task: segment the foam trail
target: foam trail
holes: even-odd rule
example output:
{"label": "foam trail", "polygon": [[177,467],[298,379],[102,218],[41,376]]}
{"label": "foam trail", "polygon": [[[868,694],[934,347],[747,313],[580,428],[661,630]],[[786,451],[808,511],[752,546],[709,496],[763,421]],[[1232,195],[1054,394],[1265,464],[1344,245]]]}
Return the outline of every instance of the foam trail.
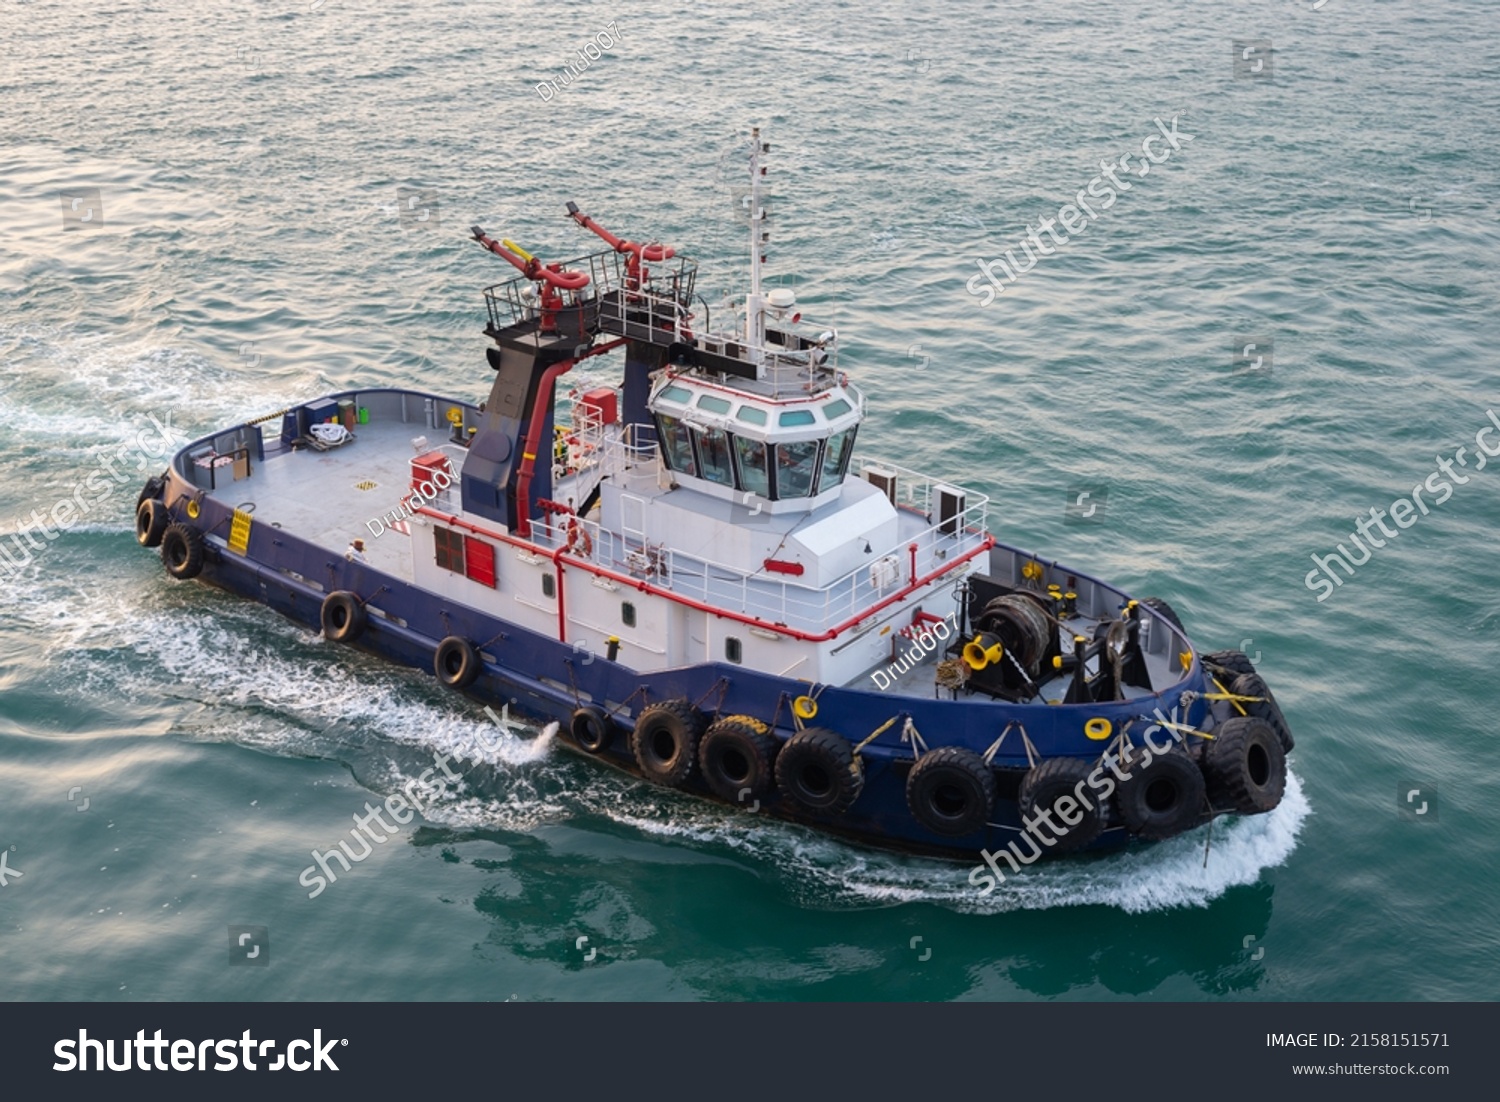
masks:
{"label": "foam trail", "polygon": [[[771,874],[789,895],[808,906],[838,910],[927,903],[966,913],[991,913],[1101,904],[1133,914],[1207,905],[1235,886],[1249,884],[1287,859],[1311,810],[1297,775],[1290,773],[1282,804],[1271,814],[1216,822],[1207,868],[1203,867],[1204,828],[1165,842],[1100,857],[1054,860],[1025,869],[984,896],[967,880],[972,865],[866,851],[805,828],[663,790],[554,752],[558,723],[537,731],[514,719],[503,725],[468,703],[436,693],[419,677],[351,654],[250,604],[184,609],[168,591],[145,597],[113,590],[109,596],[58,598],[58,607],[33,609],[66,650],[81,644],[97,650],[61,655],[69,663],[85,663],[94,677],[122,679],[111,692],[159,694],[161,685],[132,685],[111,659],[110,643],[128,645],[164,677],[209,704],[197,734],[281,753],[326,755],[352,762],[366,782],[396,791],[443,753],[456,763],[463,781],[434,791],[428,818],[456,829],[530,831],[540,825],[592,815],[659,839],[723,851]],[[109,641],[98,638],[99,623],[108,624]]]}

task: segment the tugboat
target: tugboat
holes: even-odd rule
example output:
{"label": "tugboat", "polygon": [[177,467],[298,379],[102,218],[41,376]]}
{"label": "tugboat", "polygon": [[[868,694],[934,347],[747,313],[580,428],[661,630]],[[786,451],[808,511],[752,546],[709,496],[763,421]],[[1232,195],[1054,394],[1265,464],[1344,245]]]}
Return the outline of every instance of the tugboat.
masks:
{"label": "tugboat", "polygon": [[[1292,732],[1266,685],[1243,652],[1198,653],[1172,608],[997,539],[987,528],[988,497],[957,483],[854,452],[867,400],[840,366],[838,332],[803,319],[791,290],[761,288],[767,236],[761,190],[769,146],[754,129],[748,151],[749,290],[725,326],[694,291],[698,264],[666,244],[619,238],[568,202],[567,216],[604,246],[567,262],[548,262],[475,226],[472,238],[519,273],[485,290],[491,392],[480,405],[449,395],[397,389],[346,390],[225,429],[190,444],[140,493],[135,532],[176,580],[201,579],[264,604],[342,644],[427,670],[453,691],[559,725],[566,745],[654,783],[892,850],[1022,864],[1036,857],[1170,837],[1227,814],[1264,814],[1282,800]],[[581,361],[618,351],[624,362],[620,383],[559,395],[559,381]]]}

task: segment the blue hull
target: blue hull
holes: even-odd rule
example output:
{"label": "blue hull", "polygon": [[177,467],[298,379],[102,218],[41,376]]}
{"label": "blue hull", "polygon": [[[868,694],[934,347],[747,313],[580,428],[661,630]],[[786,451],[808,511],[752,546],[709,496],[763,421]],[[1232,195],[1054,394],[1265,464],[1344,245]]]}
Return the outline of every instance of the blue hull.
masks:
{"label": "blue hull", "polygon": [[[623,702],[636,716],[646,704],[677,698],[694,702],[706,715],[748,714],[768,724],[780,741],[797,731],[790,703],[810,690],[807,683],[715,662],[644,674],[429,592],[274,527],[255,524],[244,555],[225,549],[233,508],[186,482],[173,469],[162,496],[175,520],[187,520],[182,504],[189,497],[199,498],[199,515],[191,521],[207,536],[207,554],[200,580],[265,604],[292,620],[317,630],[325,594],[344,589],[380,607],[353,647],[431,673],[437,643],[451,635],[474,641],[483,670],[465,694],[496,709],[508,703],[516,715],[562,723],[561,739],[572,742],[568,723],[580,700]],[[1083,717],[1103,717],[1117,730],[1132,722],[1142,731],[1157,709],[1170,717],[1186,691],[1192,704],[1177,713],[1177,722],[1197,726],[1207,713],[1206,676],[1196,655],[1185,679],[1165,692],[1125,701],[1073,706],[1019,705],[991,699],[917,699],[829,686],[817,693],[817,722],[858,746],[885,724],[889,728],[860,750],[865,776],[862,793],[848,811],[826,817],[807,813],[773,797],[757,810],[885,849],[972,859],[983,850],[998,851],[1016,839],[1021,826],[1016,791],[1029,764],[1023,740],[1013,732],[992,757],[998,797],[988,825],[960,838],[937,834],[916,821],[907,805],[906,781],[914,759],[913,747],[900,740],[907,718],[929,747],[958,746],[985,754],[1013,720],[1021,722],[1039,758],[1097,759],[1102,745],[1082,735]],[[634,775],[641,774],[630,748],[629,720],[623,720],[610,746],[594,756]],[[1123,827],[1111,826],[1088,849],[1115,849],[1130,841]],[[683,790],[706,799],[719,800],[695,778]]]}

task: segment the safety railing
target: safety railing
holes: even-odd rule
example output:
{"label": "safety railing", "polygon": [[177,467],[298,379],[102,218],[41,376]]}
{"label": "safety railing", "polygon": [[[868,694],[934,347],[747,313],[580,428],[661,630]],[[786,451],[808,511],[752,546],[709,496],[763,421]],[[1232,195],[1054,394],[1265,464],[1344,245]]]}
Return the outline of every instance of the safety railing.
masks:
{"label": "safety railing", "polygon": [[[871,464],[879,470],[897,470],[911,486],[907,517],[922,513],[927,521],[922,528],[902,533],[900,544],[819,588],[688,554],[643,539],[639,534],[608,531],[592,520],[556,513],[533,525],[533,537],[545,547],[563,547],[598,566],[672,590],[674,594],[729,611],[804,630],[823,631],[848,620],[917,580],[939,572],[985,545],[988,497],[891,465]],[[927,514],[924,508],[940,486],[962,494],[963,507],[946,517]],[[650,449],[619,440],[614,454],[642,459]]]}

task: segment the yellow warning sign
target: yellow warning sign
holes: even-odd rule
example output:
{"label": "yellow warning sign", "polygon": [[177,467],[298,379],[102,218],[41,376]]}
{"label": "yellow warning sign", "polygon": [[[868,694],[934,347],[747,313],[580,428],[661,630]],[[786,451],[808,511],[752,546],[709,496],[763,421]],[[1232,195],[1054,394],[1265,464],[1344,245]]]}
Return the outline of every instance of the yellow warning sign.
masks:
{"label": "yellow warning sign", "polygon": [[246,554],[252,525],[252,517],[247,513],[235,508],[232,515],[232,521],[227,545],[230,550],[242,555]]}

